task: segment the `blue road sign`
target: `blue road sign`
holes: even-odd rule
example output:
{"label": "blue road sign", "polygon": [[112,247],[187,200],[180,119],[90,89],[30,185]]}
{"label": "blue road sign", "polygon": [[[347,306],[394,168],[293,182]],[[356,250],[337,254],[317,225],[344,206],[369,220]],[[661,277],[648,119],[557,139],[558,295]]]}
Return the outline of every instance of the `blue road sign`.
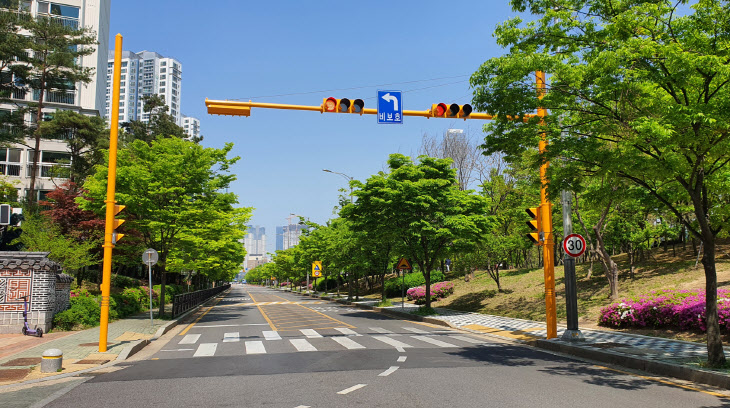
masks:
{"label": "blue road sign", "polygon": [[379,124],[403,124],[403,112],[402,95],[401,91],[387,91],[377,90],[377,96],[378,104],[377,115]]}

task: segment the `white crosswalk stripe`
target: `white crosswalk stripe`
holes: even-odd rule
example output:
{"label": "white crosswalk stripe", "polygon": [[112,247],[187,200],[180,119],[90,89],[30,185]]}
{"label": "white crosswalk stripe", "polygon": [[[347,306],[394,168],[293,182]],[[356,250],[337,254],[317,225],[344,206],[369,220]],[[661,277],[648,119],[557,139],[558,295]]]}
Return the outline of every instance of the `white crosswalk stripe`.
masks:
{"label": "white crosswalk stripe", "polygon": [[194,344],[197,342],[201,335],[199,334],[190,334],[185,336],[178,344]]}
{"label": "white crosswalk stripe", "polygon": [[278,332],[274,331],[263,331],[264,338],[267,340],[280,340],[282,339]]}
{"label": "white crosswalk stripe", "polygon": [[403,329],[417,334],[429,334],[429,332],[424,330],[412,327],[403,327]]}
{"label": "white crosswalk stripe", "polygon": [[196,357],[212,356],[215,354],[217,347],[217,343],[201,343],[196,351],[193,356]]}
{"label": "white crosswalk stripe", "polygon": [[463,341],[474,344],[484,344],[487,342],[486,341],[465,336],[455,335],[451,335],[448,337],[455,339],[462,341]]}
{"label": "white crosswalk stripe", "polygon": [[310,343],[305,339],[291,339],[290,342],[297,350],[298,351],[317,351],[317,349]]}
{"label": "white crosswalk stripe", "polygon": [[306,336],[308,338],[319,338],[323,337],[323,336],[319,334],[319,333],[312,329],[301,329],[300,332]]}
{"label": "white crosswalk stripe", "polygon": [[339,336],[330,338],[343,346],[348,349],[364,349],[365,347],[358,343],[348,337],[342,337]]}
{"label": "white crosswalk stripe", "polygon": [[387,330],[383,328],[377,327],[369,327],[369,329],[378,333],[384,334],[392,336],[400,336],[400,334],[394,333],[391,331]]}
{"label": "white crosswalk stripe", "polygon": [[246,341],[245,344],[246,354],[265,354],[266,350],[264,346],[262,341]]}
{"label": "white crosswalk stripe", "polygon": [[351,329],[347,328],[336,328],[334,329],[345,335],[350,336],[361,336],[363,335],[356,332]]}
{"label": "white crosswalk stripe", "polygon": [[240,339],[239,332],[232,332],[228,333],[224,333],[223,343],[224,342],[236,342],[240,341]]}
{"label": "white crosswalk stripe", "polygon": [[426,336],[411,336],[412,338],[426,342],[435,345],[439,347],[458,347],[456,345],[439,340],[432,337]]}
{"label": "white crosswalk stripe", "polygon": [[376,336],[371,336],[375,339],[390,345],[397,348],[411,348],[414,347],[410,345],[399,341],[387,336],[380,336],[374,335]]}

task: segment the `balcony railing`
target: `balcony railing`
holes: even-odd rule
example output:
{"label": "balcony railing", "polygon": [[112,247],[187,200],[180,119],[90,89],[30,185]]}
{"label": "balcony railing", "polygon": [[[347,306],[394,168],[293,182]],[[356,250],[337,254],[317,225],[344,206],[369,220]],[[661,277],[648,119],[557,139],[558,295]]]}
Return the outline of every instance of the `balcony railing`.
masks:
{"label": "balcony railing", "polygon": [[38,13],[38,17],[43,18],[49,18],[52,22],[74,29],[78,29],[79,23],[78,18],[73,18],[54,15],[42,13]]}
{"label": "balcony railing", "polygon": [[[69,104],[73,105],[75,102],[75,98],[76,94],[75,91],[46,91],[44,95],[44,102],[54,103]],[[40,97],[40,90],[34,89],[33,92],[33,100],[38,101]]]}
{"label": "balcony railing", "polygon": [[[37,177],[44,178],[68,178],[69,174],[68,175],[70,166],[62,164],[46,164],[38,163],[38,171]],[[27,167],[26,177],[31,177],[32,173],[32,164],[28,164]]]}
{"label": "balcony railing", "polygon": [[26,89],[13,89],[12,92],[12,99],[14,99],[25,100],[26,98],[27,93]]}
{"label": "balcony railing", "polygon": [[21,171],[21,165],[19,164],[4,163],[0,163],[0,174],[7,176],[18,176],[19,178]]}

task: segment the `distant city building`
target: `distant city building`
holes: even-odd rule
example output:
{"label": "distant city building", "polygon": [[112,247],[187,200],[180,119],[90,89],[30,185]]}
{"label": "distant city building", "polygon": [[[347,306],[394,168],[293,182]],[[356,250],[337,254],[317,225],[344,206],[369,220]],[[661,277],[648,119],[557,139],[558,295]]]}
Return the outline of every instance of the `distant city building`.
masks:
{"label": "distant city building", "polygon": [[[100,116],[104,111],[106,82],[106,63],[108,58],[111,0],[90,1],[84,0],[63,0],[47,1],[25,0],[21,2],[32,18],[45,17],[73,28],[88,27],[98,44],[90,47],[94,50],[90,55],[79,57],[78,61],[83,67],[92,69],[91,81],[87,83],[76,82],[68,89],[59,90],[49,89],[44,93],[44,105],[41,120],[48,120],[56,110],[70,110],[89,116]],[[14,144],[0,148],[0,176],[7,177],[7,181],[16,184],[19,197],[25,197],[29,189],[32,170],[33,150],[34,140],[27,138],[25,144]],[[37,199],[44,199],[47,193],[63,183],[51,170],[55,166],[67,167],[71,157],[66,140],[41,139],[39,160],[35,187]],[[27,86],[14,89],[0,105],[0,115],[28,107],[39,100],[40,92]],[[25,122],[32,125],[38,122],[37,112],[35,108],[26,113]],[[6,2],[0,2],[1,10]]]}
{"label": "distant city building", "polygon": [[[119,122],[122,123],[137,120],[144,122],[149,122],[149,114],[143,111],[142,97],[155,94],[163,97],[168,107],[168,112],[174,119],[178,127],[183,125],[181,110],[181,92],[182,70],[181,63],[173,58],[165,57],[156,52],[148,51],[143,51],[136,53],[129,51],[122,51]],[[114,50],[110,50],[106,73],[106,103],[104,116],[108,121],[110,118],[110,106],[113,82]]]}
{"label": "distant city building", "polygon": [[246,257],[244,261],[244,267],[246,270],[250,270],[260,265],[268,262],[268,258],[266,256],[266,236],[264,227],[248,225],[248,232],[244,239],[244,247],[246,251]]}
{"label": "distant city building", "polygon": [[188,116],[183,115],[182,117],[183,129],[189,139],[200,139],[200,120],[196,118]]}
{"label": "distant city building", "polygon": [[276,250],[284,250],[294,246],[298,245],[300,241],[300,237],[303,231],[307,230],[307,226],[298,224],[293,224],[277,227],[276,228],[277,233],[276,240]]}

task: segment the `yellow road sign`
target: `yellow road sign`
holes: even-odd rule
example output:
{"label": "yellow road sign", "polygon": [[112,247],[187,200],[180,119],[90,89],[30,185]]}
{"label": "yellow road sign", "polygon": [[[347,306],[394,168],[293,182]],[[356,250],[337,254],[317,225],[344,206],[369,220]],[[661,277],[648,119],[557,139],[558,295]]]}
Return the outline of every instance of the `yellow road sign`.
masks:
{"label": "yellow road sign", "polygon": [[321,277],[322,268],[322,264],[321,261],[314,261],[312,264],[312,276],[315,277]]}
{"label": "yellow road sign", "polygon": [[409,262],[406,258],[401,258],[398,263],[397,269],[404,270],[411,270],[412,268]]}

